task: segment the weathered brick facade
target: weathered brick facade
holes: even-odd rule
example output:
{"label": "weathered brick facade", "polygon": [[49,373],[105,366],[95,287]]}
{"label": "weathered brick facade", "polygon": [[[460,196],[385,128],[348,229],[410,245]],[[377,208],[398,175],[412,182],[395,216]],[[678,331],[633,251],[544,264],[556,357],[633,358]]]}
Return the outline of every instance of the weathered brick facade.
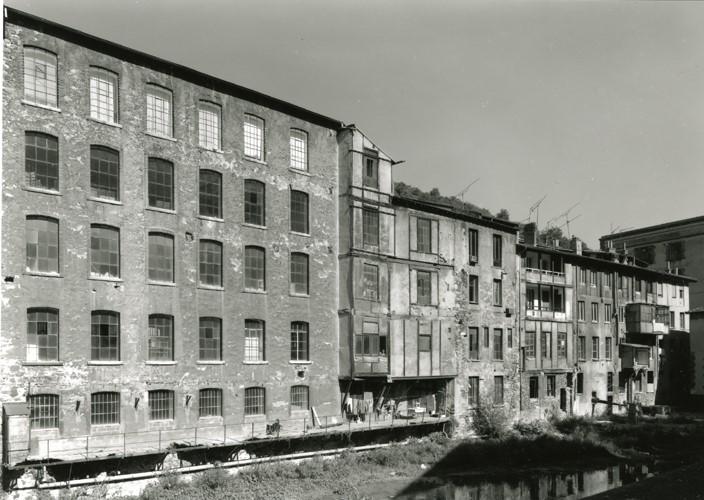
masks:
{"label": "weathered brick facade", "polygon": [[[3,297],[0,354],[0,401],[23,401],[31,394],[57,394],[60,400],[59,429],[32,430],[32,440],[90,434],[271,421],[310,416],[290,409],[291,386],[308,386],[310,403],[321,416],[339,414],[337,288],[337,141],[334,121],[280,110],[276,101],[261,97],[258,104],[213,81],[210,87],[188,80],[190,74],[175,67],[170,74],[117,57],[104,43],[94,50],[71,40],[7,22],[5,28],[2,255]],[[56,54],[58,62],[58,110],[23,103],[23,46],[38,46]],[[59,139],[59,190],[53,193],[30,189],[25,181],[25,131],[43,132]],[[26,270],[25,221],[28,215],[48,216],[59,221],[59,274],[48,276]],[[59,311],[59,360],[30,363],[26,357],[28,307],[48,307]],[[120,202],[107,202],[90,198],[90,145],[104,145],[120,152]],[[114,126],[89,119],[89,67],[104,67],[119,75],[119,124]],[[90,273],[91,224],[104,224],[119,229],[120,278],[95,278]],[[173,141],[146,134],[145,84],[157,83],[173,91]],[[119,312],[119,360],[109,362],[91,361],[91,311],[104,310]],[[146,196],[147,157],[157,157],[174,162],[174,211],[148,207]],[[153,285],[147,278],[148,232],[154,230],[174,236],[174,283]],[[161,314],[173,316],[173,362],[147,360],[148,315]],[[197,105],[202,98],[222,107],[220,152],[199,148]],[[199,168],[222,174],[222,217],[217,219],[199,216]],[[199,285],[199,241],[205,239],[222,242],[222,287],[207,287]],[[265,293],[246,293],[243,282],[245,245],[262,246],[266,251]],[[222,323],[222,360],[198,361],[200,317],[218,317]],[[121,409],[119,425],[90,426],[91,392],[119,392]],[[243,153],[243,117],[246,112],[264,119],[265,162],[248,160]],[[265,225],[260,227],[244,224],[244,179],[254,179],[265,184]],[[263,362],[244,362],[244,322],[248,317],[265,321],[265,353]],[[296,297],[289,292],[289,253],[303,252],[309,256],[309,295]],[[172,420],[149,422],[147,391],[156,389],[174,390],[174,414]],[[309,235],[290,231],[290,191],[294,189],[309,194]],[[289,139],[291,128],[306,131],[308,171],[289,169]],[[293,320],[309,324],[309,360],[291,361],[290,331]],[[204,388],[222,389],[222,417],[198,418],[198,390]],[[245,387],[265,387],[265,415],[244,417],[243,402]]]}

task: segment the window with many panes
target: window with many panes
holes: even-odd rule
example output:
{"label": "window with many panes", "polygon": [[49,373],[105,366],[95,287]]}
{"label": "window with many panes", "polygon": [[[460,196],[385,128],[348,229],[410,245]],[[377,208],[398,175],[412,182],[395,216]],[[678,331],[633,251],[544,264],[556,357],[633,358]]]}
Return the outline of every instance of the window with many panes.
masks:
{"label": "window with many panes", "polygon": [[251,387],[245,388],[244,405],[244,416],[257,415],[261,415],[265,414],[265,389],[262,387]]}
{"label": "window with many panes", "polygon": [[416,304],[421,305],[431,305],[432,301],[432,273],[429,271],[416,271]]}
{"label": "window with many panes", "polygon": [[264,120],[253,115],[245,114],[244,121],[244,152],[245,156],[260,161],[264,161]]}
{"label": "window with many panes", "polygon": [[369,300],[377,301],[379,297],[379,268],[375,265],[365,263],[363,266],[363,288],[362,297]]}
{"label": "window with many panes", "polygon": [[212,417],[218,417],[222,416],[222,390],[215,388],[199,389],[199,418]]}
{"label": "window with many panes", "polygon": [[290,195],[290,227],[291,231],[305,234],[309,234],[309,197],[307,193],[295,190],[291,190]]}
{"label": "window with many panes", "polygon": [[174,395],[173,391],[167,390],[153,390],[148,392],[149,421],[170,420],[174,418]]}
{"label": "window with many panes", "polygon": [[221,287],[223,282],[222,277],[222,243],[210,240],[200,240],[199,245],[199,281],[201,285],[217,287]]}
{"label": "window with many panes", "polygon": [[362,209],[363,215],[363,246],[371,246],[378,247],[379,243],[379,214],[378,210],[367,208]]}
{"label": "window with many panes", "polygon": [[290,138],[290,167],[299,170],[308,170],[308,137],[306,132],[296,129],[291,129]]}
{"label": "window with many panes", "polygon": [[200,101],[198,109],[198,130],[199,146],[212,150],[219,150],[221,146],[220,143],[220,134],[221,128],[220,124],[221,118],[221,109],[219,105],[205,101]]}
{"label": "window with many panes", "polygon": [[90,264],[91,276],[97,277],[119,278],[120,274],[120,234],[119,229],[108,226],[100,225],[91,225]]}
{"label": "window with many panes", "polygon": [[90,115],[93,119],[109,123],[119,123],[119,96],[118,75],[105,69],[96,67],[91,67],[90,72]]}
{"label": "window with many panes", "polygon": [[385,356],[387,348],[387,338],[385,333],[381,332],[378,321],[363,321],[362,326],[362,332],[356,331],[355,340],[355,354],[359,356]]}
{"label": "window with many panes", "polygon": [[479,402],[479,377],[475,376],[468,377],[467,394],[468,407],[474,407],[478,406]]}
{"label": "window with many panes", "polygon": [[59,396],[52,394],[37,394],[28,396],[27,400],[30,412],[30,429],[51,429],[59,427]]}
{"label": "window with many panes", "polygon": [[257,291],[265,291],[266,287],[265,280],[266,271],[265,252],[264,248],[256,246],[245,246],[245,289]]}
{"label": "window with many panes", "polygon": [[173,163],[163,159],[151,157],[148,160],[148,203],[150,207],[170,210],[174,210],[174,170]]}
{"label": "window with many panes", "polygon": [[28,272],[51,273],[59,273],[59,235],[58,220],[41,216],[27,216],[26,223],[26,269]]}
{"label": "window with many panes", "polygon": [[494,405],[503,405],[504,401],[504,376],[494,376]]}
{"label": "window with many panes", "polygon": [[493,266],[500,267],[502,266],[502,239],[501,235],[493,235]]}
{"label": "window with many panes", "polygon": [[24,100],[32,103],[57,108],[58,104],[57,58],[55,53],[36,47],[25,46],[24,49]]}
{"label": "window with many panes", "polygon": [[118,151],[102,146],[91,146],[90,151],[90,178],[91,196],[98,198],[119,201],[120,197],[120,164]]}
{"label": "window with many panes", "polygon": [[309,410],[309,387],[302,385],[298,385],[296,386],[292,386],[290,392],[291,410],[296,411]]}
{"label": "window with many panes", "polygon": [[432,249],[432,222],[430,219],[420,218],[416,218],[416,247],[418,252],[425,253],[431,253]]}
{"label": "window with many panes", "polygon": [[296,252],[292,252],[290,256],[290,293],[296,295],[308,295],[309,291],[309,258],[307,254]]}
{"label": "window with many panes", "polygon": [[493,332],[493,360],[503,360],[504,353],[503,344],[504,346],[503,339],[503,330],[501,329],[495,328]]}
{"label": "window with many panes", "polygon": [[148,276],[149,280],[163,282],[174,282],[174,239],[173,235],[156,232],[150,232],[148,237],[149,241],[148,246]]}
{"label": "window with many panes", "polygon": [[119,313],[110,311],[93,311],[91,315],[91,361],[119,361],[120,357],[120,318]]}
{"label": "window with many panes", "polygon": [[584,336],[579,336],[578,339],[577,349],[577,353],[578,359],[583,361],[586,360],[586,337]]}
{"label": "window with many panes", "polygon": [[480,347],[479,342],[479,331],[478,327],[468,327],[468,344],[469,360],[479,360],[479,351]]}
{"label": "window with many panes", "polygon": [[222,174],[211,170],[200,170],[199,175],[199,215],[207,217],[222,218]]}
{"label": "window with many panes", "polygon": [[244,362],[259,362],[265,360],[265,325],[263,321],[254,319],[245,319],[245,325],[244,348]]}
{"label": "window with many panes", "polygon": [[173,126],[172,105],[173,99],[172,92],[168,89],[152,84],[148,84],[146,90],[147,132],[164,137],[173,137]]}
{"label": "window with many panes", "polygon": [[468,246],[469,258],[470,262],[478,262],[478,244],[479,234],[477,230],[472,229],[468,229]]}
{"label": "window with many panes", "polygon": [[468,275],[468,301],[475,304],[478,303],[478,296],[479,292],[478,289],[479,280],[477,275]]}
{"label": "window with many panes", "polygon": [[535,358],[536,354],[536,331],[525,331],[525,356],[529,358]]}
{"label": "window with many panes", "polygon": [[36,132],[25,132],[25,182],[28,187],[53,191],[59,191],[59,161],[58,138],[47,134]]}
{"label": "window with many panes", "polygon": [[296,321],[291,323],[291,330],[290,334],[291,342],[291,361],[309,361],[309,325],[305,322]]}
{"label": "window with many panes", "polygon": [[120,424],[120,393],[116,392],[97,392],[91,394],[90,407],[90,411],[91,425],[95,425]]}
{"label": "window with many panes", "polygon": [[254,180],[244,180],[244,223],[260,226],[265,226],[265,187],[264,183]]}
{"label": "window with many panes", "polygon": [[221,344],[221,334],[222,330],[220,318],[212,317],[200,317],[199,322],[199,361],[219,361],[222,359]]}
{"label": "window with many panes", "polygon": [[173,316],[158,314],[153,314],[149,316],[148,345],[148,359],[151,361],[173,361]]}
{"label": "window with many panes", "polygon": [[604,304],[604,322],[609,323],[611,322],[612,318],[612,305],[610,304]]}
{"label": "window with many panes", "polygon": [[59,357],[59,317],[58,310],[47,308],[31,308],[27,310],[27,335],[26,360],[31,362],[36,361],[58,361]]}
{"label": "window with many panes", "polygon": [[502,279],[493,279],[493,306],[502,306]]}
{"label": "window with many panes", "polygon": [[375,189],[379,188],[378,168],[379,162],[378,152],[366,148],[364,149],[363,164],[363,186]]}

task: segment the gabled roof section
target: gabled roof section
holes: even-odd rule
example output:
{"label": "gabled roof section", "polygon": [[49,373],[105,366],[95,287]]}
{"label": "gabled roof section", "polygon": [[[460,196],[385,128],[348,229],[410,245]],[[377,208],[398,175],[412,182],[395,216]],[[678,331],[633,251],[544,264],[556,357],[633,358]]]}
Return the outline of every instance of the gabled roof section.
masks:
{"label": "gabled roof section", "polygon": [[636,235],[680,227],[692,224],[704,223],[704,215],[691,218],[678,220],[669,222],[626,231],[605,235],[599,238],[602,241],[608,241]]}
{"label": "gabled roof section", "polygon": [[517,246],[519,253],[529,250],[563,256],[568,261],[583,265],[610,269],[628,274],[637,274],[645,277],[682,285],[688,285],[699,280],[692,277],[681,275],[662,272],[649,268],[626,264],[587,255],[580,255],[573,251],[561,248],[528,245],[520,242]]}
{"label": "gabled roof section", "polygon": [[370,139],[368,135],[363,131],[355,124],[349,124],[344,126],[344,128],[353,131],[355,131],[361,135],[365,143],[369,143],[373,148],[383,155],[382,158],[389,161],[392,166],[396,165],[403,162],[397,162],[380,147]]}
{"label": "gabled roof section", "polygon": [[165,60],[48,20],[27,13],[10,7],[5,7],[5,22],[41,32],[136,65],[174,76],[185,81],[245,100],[326,128],[338,130],[344,126],[343,122],[262,93],[241,86],[170,61]]}
{"label": "gabled roof section", "polygon": [[392,204],[396,206],[403,207],[434,214],[458,220],[460,220],[510,233],[517,234],[519,227],[517,223],[512,222],[487,216],[477,212],[470,214],[456,211],[451,206],[439,203],[434,203],[406,197],[392,196]]}

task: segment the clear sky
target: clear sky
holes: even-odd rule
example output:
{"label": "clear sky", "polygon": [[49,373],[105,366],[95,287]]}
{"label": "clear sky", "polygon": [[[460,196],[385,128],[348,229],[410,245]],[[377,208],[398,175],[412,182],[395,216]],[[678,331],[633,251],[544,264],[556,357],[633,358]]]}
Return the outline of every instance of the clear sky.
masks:
{"label": "clear sky", "polygon": [[5,4],[298,104],[359,127],[394,159],[407,161],[395,169],[395,179],[427,189],[438,187],[443,194],[456,194],[477,177],[481,179],[465,194],[465,199],[495,212],[506,207],[515,221],[527,218],[529,206],[547,194],[540,211],[541,224],[579,202],[569,216],[579,216],[569,228],[592,245],[613,226],[636,227],[704,214],[704,2],[486,2],[401,0],[276,0],[231,1],[219,0],[7,0]]}

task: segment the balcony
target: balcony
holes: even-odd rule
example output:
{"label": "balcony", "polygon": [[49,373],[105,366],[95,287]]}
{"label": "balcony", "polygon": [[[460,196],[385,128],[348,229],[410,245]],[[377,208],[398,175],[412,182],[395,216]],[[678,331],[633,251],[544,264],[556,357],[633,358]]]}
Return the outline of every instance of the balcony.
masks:
{"label": "balcony", "polygon": [[549,270],[544,270],[533,268],[526,268],[526,281],[550,284],[557,284],[564,285],[566,282],[566,277],[564,272],[553,271]]}
{"label": "balcony", "polygon": [[366,375],[385,375],[389,374],[389,365],[388,358],[382,355],[378,357],[370,356],[355,356],[354,363],[354,369],[355,375],[363,376]]}
{"label": "balcony", "polygon": [[625,369],[626,368],[636,369],[649,367],[651,359],[651,349],[647,346],[639,344],[621,343],[619,346],[619,355],[621,359],[621,367]]}
{"label": "balcony", "polygon": [[554,311],[550,309],[527,309],[526,314],[527,318],[540,319],[546,319],[560,321],[566,321],[566,313],[562,311]]}
{"label": "balcony", "polygon": [[626,305],[626,333],[649,334],[655,334],[653,335],[666,334],[669,332],[669,308],[666,306],[657,306],[653,304],[643,303],[632,303]]}

